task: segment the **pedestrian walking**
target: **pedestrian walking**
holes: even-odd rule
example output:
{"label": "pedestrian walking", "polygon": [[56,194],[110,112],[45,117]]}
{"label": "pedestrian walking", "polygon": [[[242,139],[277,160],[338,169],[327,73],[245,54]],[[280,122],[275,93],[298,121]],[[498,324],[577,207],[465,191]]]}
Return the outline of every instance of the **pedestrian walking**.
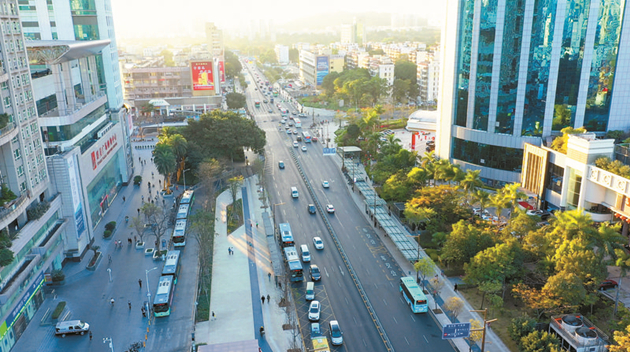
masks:
{"label": "pedestrian walking", "polygon": [[110,299],[110,303],[112,307],[114,306],[115,302],[114,298],[113,297]]}
{"label": "pedestrian walking", "polygon": [[138,207],[137,211],[139,215],[140,213],[140,209]]}
{"label": "pedestrian walking", "polygon": [[93,338],[93,335],[91,331],[89,332],[89,336],[90,342]]}
{"label": "pedestrian walking", "polygon": [[128,238],[128,244],[131,245],[132,243],[132,239],[130,238]]}
{"label": "pedestrian walking", "polygon": [[145,307],[143,306],[141,309],[141,310],[143,317],[146,317],[147,315]]}
{"label": "pedestrian walking", "polygon": [[131,304],[130,300],[128,300],[128,305],[130,311],[131,309]]}
{"label": "pedestrian walking", "polygon": [[214,311],[212,311],[212,320],[216,320],[216,316]]}
{"label": "pedestrian walking", "polygon": [[144,202],[144,195],[141,196],[142,202]]}
{"label": "pedestrian walking", "polygon": [[268,305],[270,302],[270,295],[268,294],[266,298],[267,298]]}
{"label": "pedestrian walking", "polygon": [[140,290],[142,287],[142,280],[140,279],[138,280],[139,286]]}
{"label": "pedestrian walking", "polygon": [[265,296],[264,295],[262,296],[261,297],[262,304],[266,303],[265,302]]}
{"label": "pedestrian walking", "polygon": [[112,259],[111,255],[108,255],[108,260],[110,265],[112,263]]}
{"label": "pedestrian walking", "polygon": [[125,196],[122,197],[124,203],[126,200]]}
{"label": "pedestrian walking", "polygon": [[455,284],[454,287],[454,291],[457,292],[458,288],[458,284]]}
{"label": "pedestrian walking", "polygon": [[134,241],[137,242],[137,236],[134,236]]}
{"label": "pedestrian walking", "polygon": [[228,254],[231,255],[231,251],[232,251],[230,247],[228,247]]}
{"label": "pedestrian walking", "polygon": [[271,279],[271,273],[268,273],[269,282]]}

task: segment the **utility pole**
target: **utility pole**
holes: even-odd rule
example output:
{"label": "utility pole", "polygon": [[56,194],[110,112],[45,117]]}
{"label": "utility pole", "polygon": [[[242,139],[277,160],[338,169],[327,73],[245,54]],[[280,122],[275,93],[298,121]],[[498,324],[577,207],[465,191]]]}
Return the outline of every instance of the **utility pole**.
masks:
{"label": "utility pole", "polygon": [[472,332],[482,331],[482,337],[481,352],[485,352],[485,347],[486,329],[487,325],[495,321],[497,321],[497,319],[487,320],[487,315],[488,309],[486,308],[483,310],[472,310],[469,312],[484,313],[484,321],[483,326],[482,328],[474,329],[469,330]]}

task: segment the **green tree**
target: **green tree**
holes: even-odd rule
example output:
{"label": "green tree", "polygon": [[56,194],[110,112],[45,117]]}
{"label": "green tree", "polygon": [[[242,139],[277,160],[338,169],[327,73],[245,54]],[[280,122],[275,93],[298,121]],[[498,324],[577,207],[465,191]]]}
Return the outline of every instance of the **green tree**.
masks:
{"label": "green tree", "polygon": [[237,55],[235,55],[232,51],[226,50],[224,54],[225,58],[225,76],[229,78],[233,78],[237,76],[243,69],[242,65]]}
{"label": "green tree", "polygon": [[479,175],[481,170],[467,170],[463,180],[461,181],[460,186],[465,190],[467,195],[466,198],[467,202],[469,201],[469,197],[476,191],[484,185]]}
{"label": "green tree", "polygon": [[140,107],[141,113],[146,114],[148,114],[154,111],[155,110],[155,106],[151,103],[145,103]]}
{"label": "green tree", "polygon": [[172,191],[170,190],[171,178],[172,173],[176,171],[177,164],[176,163],[176,157],[171,146],[163,143],[158,143],[154,150],[154,163],[159,173],[164,176],[164,189],[169,195]]}
{"label": "green tree", "polygon": [[411,83],[409,80],[401,79],[396,79],[393,84],[392,91],[392,97],[396,103],[402,103],[406,101]]}
{"label": "green tree", "polygon": [[173,59],[173,54],[170,50],[166,49],[165,49],[159,54],[164,57],[164,65],[168,67],[176,66],[175,65],[175,63]]}
{"label": "green tree", "polygon": [[233,92],[226,94],[226,103],[229,109],[240,109],[245,107],[246,105],[246,99],[245,95],[238,93]]}
{"label": "green tree", "polygon": [[456,296],[449,297],[443,306],[445,310],[449,311],[455,318],[463,311],[464,307],[464,303],[461,298],[460,298]]}
{"label": "green tree", "polygon": [[152,203],[146,203],[140,208],[141,212],[146,216],[147,221],[151,226],[151,230],[156,239],[156,252],[160,252],[161,239],[165,235],[167,230],[169,226],[170,215],[170,211],[156,204]]}
{"label": "green tree", "polygon": [[514,342],[520,345],[521,338],[528,335],[535,330],[536,322],[535,320],[525,315],[523,315],[513,318],[508,326],[508,333]]}
{"label": "green tree", "polygon": [[453,231],[447,236],[447,240],[442,251],[442,257],[446,260],[458,264],[462,264],[468,262],[480,252],[494,245],[494,239],[490,233],[471,224],[467,223],[463,220],[453,225]]}
{"label": "green tree", "polygon": [[338,78],[339,78],[341,74],[333,71],[326,75],[323,79],[321,87],[324,91],[326,95],[331,96],[333,96],[335,92],[335,86],[334,81]]}
{"label": "green tree", "polygon": [[214,159],[209,159],[199,164],[196,174],[201,183],[204,187],[207,193],[208,201],[208,205],[207,210],[212,211],[215,199],[214,195],[216,190],[215,184],[217,176],[221,173],[222,169],[222,165],[218,160]]}
{"label": "green tree", "polygon": [[560,345],[558,338],[555,335],[551,334],[546,331],[542,332],[537,330],[534,330],[529,334],[521,338],[520,344],[522,352],[561,352]]}
{"label": "green tree", "polygon": [[398,172],[390,176],[387,180],[383,185],[381,191],[381,197],[387,201],[402,202],[407,201],[411,195],[412,189],[408,179],[404,172]]}
{"label": "green tree", "polygon": [[430,258],[426,257],[422,257],[414,263],[414,269],[417,273],[417,278],[419,278],[422,286],[423,291],[425,287],[424,282],[428,276],[434,272],[434,265]]}
{"label": "green tree", "polygon": [[396,80],[407,80],[414,85],[417,84],[417,65],[411,62],[403,60],[399,60],[395,63],[394,72],[394,79],[395,77],[394,85]]}
{"label": "green tree", "polygon": [[504,243],[499,243],[492,247],[487,248],[477,253],[470,262],[465,264],[466,278],[475,283],[479,283],[492,280],[496,280],[502,284],[505,284],[506,280],[516,277],[521,272],[524,261],[524,256],[520,246],[514,238]]}
{"label": "green tree", "polygon": [[230,191],[230,193],[232,197],[232,204],[236,204],[237,197],[239,188],[240,188],[243,182],[243,176],[236,176],[229,179],[228,180],[228,187]]}
{"label": "green tree", "polygon": [[373,105],[376,105],[379,101],[381,97],[387,94],[389,90],[388,83],[387,79],[380,78],[377,76],[373,76],[370,80],[366,82],[365,87],[364,85],[365,92],[370,98]]}
{"label": "green tree", "polygon": [[10,249],[6,248],[2,248],[1,250],[0,248],[0,266],[3,267],[8,265],[13,262],[14,258],[14,254]]}
{"label": "green tree", "polygon": [[610,352],[626,352],[630,351],[630,325],[625,327],[625,331],[614,331],[614,340],[616,343],[616,345],[606,345]]}
{"label": "green tree", "polygon": [[289,51],[289,60],[294,63],[298,63],[299,61],[299,53],[298,49],[292,48],[290,48]]}

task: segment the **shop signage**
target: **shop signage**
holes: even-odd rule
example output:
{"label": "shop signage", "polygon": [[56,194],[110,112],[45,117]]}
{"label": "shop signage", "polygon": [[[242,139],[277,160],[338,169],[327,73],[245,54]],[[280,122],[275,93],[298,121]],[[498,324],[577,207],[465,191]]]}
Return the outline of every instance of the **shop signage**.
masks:
{"label": "shop signage", "polygon": [[93,170],[96,170],[97,168],[115,148],[117,145],[117,135],[113,134],[103,143],[102,143],[100,147],[91,153],[91,155]]}
{"label": "shop signage", "polygon": [[12,312],[10,313],[5,322],[9,328],[22,311],[30,300],[36,291],[43,283],[44,278],[44,274],[40,273],[29,287],[26,292],[22,297]]}

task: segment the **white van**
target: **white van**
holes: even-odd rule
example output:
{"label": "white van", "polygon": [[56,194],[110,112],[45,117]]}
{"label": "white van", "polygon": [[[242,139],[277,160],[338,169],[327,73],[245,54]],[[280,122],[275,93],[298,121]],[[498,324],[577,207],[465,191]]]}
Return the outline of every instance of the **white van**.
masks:
{"label": "white van", "polygon": [[298,192],[297,187],[291,187],[291,194],[293,198],[297,198],[299,197],[299,193]]}
{"label": "white van", "polygon": [[55,335],[61,335],[61,337],[65,337],[68,334],[78,334],[83,335],[88,332],[90,327],[89,324],[80,320],[71,320],[57,323],[55,330]]}
{"label": "white van", "polygon": [[304,262],[309,262],[311,261],[310,252],[308,246],[305,244],[304,244],[300,246],[302,258],[303,263]]}
{"label": "white van", "polygon": [[308,300],[314,300],[315,296],[314,291],[314,282],[307,282],[305,299]]}

